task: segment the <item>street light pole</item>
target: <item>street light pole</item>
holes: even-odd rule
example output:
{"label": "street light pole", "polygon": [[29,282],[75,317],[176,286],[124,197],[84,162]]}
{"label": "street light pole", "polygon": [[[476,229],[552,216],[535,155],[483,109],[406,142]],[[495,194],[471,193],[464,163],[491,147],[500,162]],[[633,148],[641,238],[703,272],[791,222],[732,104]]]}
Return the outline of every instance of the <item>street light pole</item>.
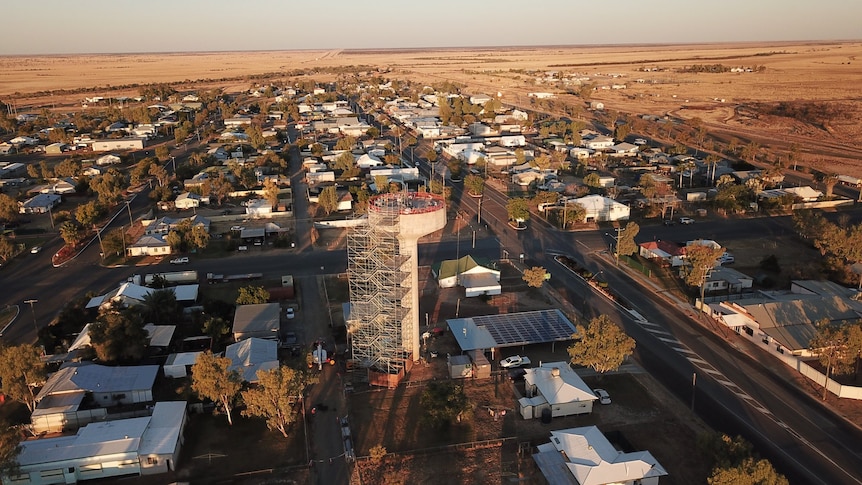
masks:
{"label": "street light pole", "polygon": [[23,303],[28,304],[31,306],[31,310],[33,318],[34,329],[36,330],[36,337],[38,340],[38,328],[35,313],[34,304],[38,302],[38,300],[36,299],[27,299],[29,300],[24,300]]}

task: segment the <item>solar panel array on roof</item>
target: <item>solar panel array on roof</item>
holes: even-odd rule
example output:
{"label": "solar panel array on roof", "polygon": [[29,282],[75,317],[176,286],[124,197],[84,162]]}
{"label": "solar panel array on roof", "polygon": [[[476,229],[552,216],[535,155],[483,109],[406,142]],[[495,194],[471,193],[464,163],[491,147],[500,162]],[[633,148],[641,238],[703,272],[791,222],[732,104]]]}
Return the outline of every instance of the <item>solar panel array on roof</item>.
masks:
{"label": "solar panel array on roof", "polygon": [[572,323],[557,309],[508,314],[479,316],[471,318],[477,327],[484,327],[500,347],[522,344],[569,340],[576,330]]}

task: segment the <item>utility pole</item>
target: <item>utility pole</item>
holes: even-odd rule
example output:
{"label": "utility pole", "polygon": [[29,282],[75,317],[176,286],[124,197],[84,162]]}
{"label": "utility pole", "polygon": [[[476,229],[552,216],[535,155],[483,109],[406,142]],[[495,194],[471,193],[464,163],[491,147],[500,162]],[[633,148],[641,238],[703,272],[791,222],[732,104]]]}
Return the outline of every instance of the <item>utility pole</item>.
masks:
{"label": "utility pole", "polygon": [[23,303],[28,304],[31,306],[31,312],[32,312],[34,328],[36,332],[36,337],[38,340],[38,327],[35,314],[34,304],[38,302],[38,300],[36,299],[27,299],[29,300],[24,300]]}
{"label": "utility pole", "polygon": [[134,224],[132,214],[130,207],[130,201],[126,200],[125,202],[126,204],[130,220],[130,229]]}

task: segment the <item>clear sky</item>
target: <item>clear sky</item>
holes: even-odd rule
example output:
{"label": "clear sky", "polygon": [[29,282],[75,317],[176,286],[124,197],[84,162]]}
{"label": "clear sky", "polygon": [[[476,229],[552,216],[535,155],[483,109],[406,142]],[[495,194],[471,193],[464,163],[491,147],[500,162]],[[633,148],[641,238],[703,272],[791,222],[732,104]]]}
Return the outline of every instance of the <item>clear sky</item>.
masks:
{"label": "clear sky", "polygon": [[3,0],[0,6],[3,22],[0,31],[0,55],[95,53],[378,48],[657,43],[862,39],[862,0],[590,0],[433,0],[146,0]]}

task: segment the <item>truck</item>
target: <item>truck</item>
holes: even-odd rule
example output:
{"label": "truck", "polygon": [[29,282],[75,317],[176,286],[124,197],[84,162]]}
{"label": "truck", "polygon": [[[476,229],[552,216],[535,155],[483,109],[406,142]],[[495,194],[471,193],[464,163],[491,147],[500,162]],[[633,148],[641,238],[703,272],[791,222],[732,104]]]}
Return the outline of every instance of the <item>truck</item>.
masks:
{"label": "truck", "polygon": [[190,271],[166,272],[141,275],[140,274],[136,274],[129,278],[129,281],[138,285],[150,285],[155,281],[156,277],[161,277],[165,282],[177,284],[196,283],[199,281],[197,271],[192,270]]}
{"label": "truck", "polygon": [[226,283],[236,281],[247,281],[259,279],[263,277],[263,273],[251,273],[227,275],[223,274],[207,273],[207,281],[211,284],[222,282]]}

